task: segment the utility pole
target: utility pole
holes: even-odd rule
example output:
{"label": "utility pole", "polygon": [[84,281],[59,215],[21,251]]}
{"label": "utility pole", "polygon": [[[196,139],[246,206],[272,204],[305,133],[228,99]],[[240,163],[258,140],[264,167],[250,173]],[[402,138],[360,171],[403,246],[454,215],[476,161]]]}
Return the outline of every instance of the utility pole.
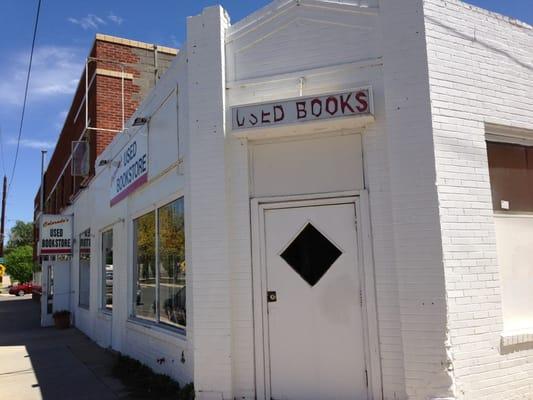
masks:
{"label": "utility pole", "polygon": [[1,210],[0,231],[0,257],[4,257],[4,246],[5,218],[6,197],[7,185],[7,178],[4,174],[3,181],[2,202]]}
{"label": "utility pole", "polygon": [[41,150],[41,177],[40,198],[40,208],[41,214],[44,214],[44,169],[45,157],[47,153],[47,151],[45,150]]}

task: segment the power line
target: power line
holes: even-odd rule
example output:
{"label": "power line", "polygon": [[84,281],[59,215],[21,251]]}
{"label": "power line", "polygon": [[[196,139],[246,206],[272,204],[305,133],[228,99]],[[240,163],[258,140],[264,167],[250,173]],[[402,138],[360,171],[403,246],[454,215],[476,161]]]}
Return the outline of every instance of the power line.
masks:
{"label": "power line", "polygon": [[34,26],[32,43],[30,56],[27,75],[26,79],[24,97],[22,110],[17,141],[15,156],[12,170],[9,182],[9,189],[11,189],[17,164],[21,137],[22,132],[25,113],[29,84],[30,77],[32,65],[33,55],[35,46],[36,36],[41,4],[41,0],[38,0],[37,10],[36,15]]}
{"label": "power line", "polygon": [[3,174],[5,177],[6,173],[5,163],[4,152],[3,143],[2,130],[1,125],[0,128],[0,153],[2,164]]}

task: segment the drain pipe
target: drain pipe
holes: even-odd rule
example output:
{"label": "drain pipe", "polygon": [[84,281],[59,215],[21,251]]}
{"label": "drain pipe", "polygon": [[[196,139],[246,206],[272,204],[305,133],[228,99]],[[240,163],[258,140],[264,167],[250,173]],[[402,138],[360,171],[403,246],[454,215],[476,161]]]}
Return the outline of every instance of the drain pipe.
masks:
{"label": "drain pipe", "polygon": [[158,76],[158,46],[154,44],[154,85],[157,84]]}

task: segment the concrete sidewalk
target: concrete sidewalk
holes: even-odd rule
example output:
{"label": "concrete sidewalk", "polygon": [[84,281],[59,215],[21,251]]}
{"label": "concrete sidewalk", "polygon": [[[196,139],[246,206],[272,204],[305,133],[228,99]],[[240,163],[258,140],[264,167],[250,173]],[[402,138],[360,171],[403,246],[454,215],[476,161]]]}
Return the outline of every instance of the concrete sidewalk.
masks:
{"label": "concrete sidewalk", "polygon": [[41,328],[39,324],[39,304],[31,300],[30,295],[22,298],[0,294],[0,399],[41,400],[93,399],[97,400],[128,399],[127,391],[120,382],[110,375],[114,359],[113,355],[96,345],[78,330],[73,328],[61,331],[54,328]]}

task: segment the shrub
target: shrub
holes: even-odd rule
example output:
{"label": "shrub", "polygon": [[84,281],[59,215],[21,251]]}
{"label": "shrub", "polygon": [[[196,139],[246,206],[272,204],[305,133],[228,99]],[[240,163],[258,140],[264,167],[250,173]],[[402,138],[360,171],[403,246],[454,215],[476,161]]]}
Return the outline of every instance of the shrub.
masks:
{"label": "shrub", "polygon": [[14,280],[20,282],[28,282],[32,280],[33,272],[33,248],[28,245],[25,245],[13,248],[6,252],[6,266],[7,268],[6,273]]}
{"label": "shrub", "polygon": [[156,399],[161,400],[165,399],[182,400],[194,400],[194,385],[188,384],[181,388],[179,384],[166,375],[156,373],[148,367],[140,362],[130,357],[119,354],[112,370],[114,376],[120,379],[124,384],[130,390],[133,397],[143,399]]}

